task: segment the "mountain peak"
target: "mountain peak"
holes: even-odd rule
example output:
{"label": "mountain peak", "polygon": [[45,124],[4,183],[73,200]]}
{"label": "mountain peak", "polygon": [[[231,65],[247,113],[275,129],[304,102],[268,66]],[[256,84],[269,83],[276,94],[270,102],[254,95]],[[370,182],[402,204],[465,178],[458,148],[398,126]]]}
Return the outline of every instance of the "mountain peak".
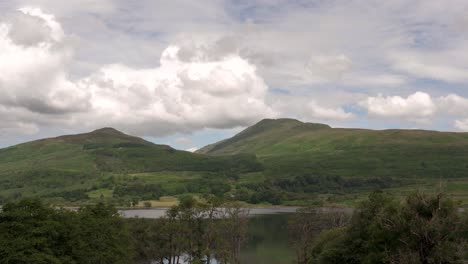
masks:
{"label": "mountain peak", "polygon": [[269,118],[265,118],[258,122],[258,123],[267,122],[284,123],[303,123],[303,122],[296,119],[290,118],[279,118],[275,119]]}
{"label": "mountain peak", "polygon": [[118,135],[124,134],[124,133],[118,130],[111,127],[106,127],[98,129],[97,129],[89,133],[94,134],[100,133],[111,134],[120,134]]}
{"label": "mountain peak", "polygon": [[[287,118],[279,118],[277,119],[264,119],[242,131],[233,137],[211,145],[209,145],[196,152],[201,153],[211,153],[216,152],[221,153],[230,149],[237,149],[238,146],[249,146],[250,143],[258,141],[265,142],[269,141],[272,145],[279,140],[302,133],[307,132],[316,131],[324,129],[330,129],[330,125],[315,123],[305,123],[295,119]],[[243,152],[240,149],[239,152]]]}
{"label": "mountain peak", "polygon": [[299,126],[311,129],[316,128],[314,129],[325,128],[331,128],[329,125],[325,124],[317,123],[313,123],[303,122],[296,119],[288,118],[280,118],[276,119],[264,119],[257,123],[251,127],[249,128],[262,127],[266,126],[273,130],[276,126],[276,128],[280,126],[294,127]]}
{"label": "mountain peak", "polygon": [[122,132],[110,127],[104,127],[87,133],[71,135],[67,135],[58,137],[60,139],[64,140],[69,143],[81,144],[96,143],[98,142],[103,143],[114,144],[122,142],[136,142],[144,144],[153,144],[140,138],[128,135]]}

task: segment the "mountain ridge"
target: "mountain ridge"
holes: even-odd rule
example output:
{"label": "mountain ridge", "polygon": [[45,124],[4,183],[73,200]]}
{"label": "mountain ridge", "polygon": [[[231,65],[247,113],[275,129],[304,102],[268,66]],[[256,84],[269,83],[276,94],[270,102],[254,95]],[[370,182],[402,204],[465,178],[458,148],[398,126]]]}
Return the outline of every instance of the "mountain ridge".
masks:
{"label": "mountain ridge", "polygon": [[323,201],[342,199],[359,199],[360,195],[378,187],[401,192],[418,188],[429,188],[441,180],[446,183],[452,194],[468,203],[468,133],[392,129],[378,130],[343,128],[333,128],[325,124],[305,123],[297,119],[264,119],[232,137],[205,147],[195,153],[177,150],[167,145],[160,145],[121,132],[112,128],[104,128],[85,133],[38,140],[0,149],[0,202],[12,200],[22,197],[44,197],[60,204],[91,202],[103,199],[120,204],[127,204],[142,199],[147,200],[158,199],[163,195],[179,195],[189,193],[204,195],[213,194],[255,204],[264,202],[276,204],[286,201],[291,204],[300,205],[311,198]]}
{"label": "mountain ridge", "polygon": [[[406,133],[410,135],[419,133],[426,134],[462,135],[468,135],[468,132],[455,132],[418,129],[397,129],[393,128],[387,129],[382,129],[350,128],[333,128],[330,126],[325,124],[302,122],[298,120],[289,118],[281,118],[277,119],[264,119],[240,132],[232,137],[205,146],[196,151],[197,153],[214,154],[231,154],[236,151],[229,151],[223,152],[222,149],[228,147],[229,144],[238,143],[243,140],[248,140],[248,137],[252,136],[251,131],[256,131],[258,136],[263,129],[266,122],[271,130],[288,130],[289,134],[283,134],[283,136],[296,136],[301,133],[311,133],[323,129],[328,129],[337,131],[350,132],[377,133],[383,134],[388,133]],[[277,141],[284,140],[277,137]],[[280,128],[274,126],[276,125]]]}
{"label": "mountain ridge", "polygon": [[[298,171],[350,177],[392,176],[419,177],[428,176],[447,177],[468,175],[468,133],[445,132],[422,130],[410,130],[396,129],[378,130],[343,128],[333,128],[319,124],[303,123],[299,121],[267,120],[258,123],[230,138],[200,149],[198,152],[216,156],[248,153],[256,155],[271,175],[277,177],[294,174]],[[266,121],[269,129],[263,130]],[[249,133],[255,130],[259,133]]]}
{"label": "mountain ridge", "polygon": [[209,153],[214,152],[219,149],[226,145],[234,143],[244,138],[254,136],[262,133],[271,129],[279,129],[273,126],[278,126],[282,129],[294,128],[303,127],[307,127],[310,129],[327,129],[331,128],[329,125],[316,123],[305,123],[295,119],[287,118],[280,118],[278,119],[264,119],[252,126],[247,128],[231,138],[226,139],[219,142],[208,145],[196,151],[198,153]]}
{"label": "mountain ridge", "polygon": [[[223,157],[215,157],[178,150],[166,145],[159,145],[145,140],[141,138],[128,135],[112,128],[104,128],[85,133],[48,138],[24,143],[0,149],[0,201],[13,199],[22,196],[59,197],[79,193],[83,194],[98,190],[112,193],[119,185],[128,190],[129,186],[150,184],[157,177],[167,177],[163,174],[176,175],[188,170],[192,176],[186,178],[188,183],[201,175],[256,171],[261,167],[254,156],[242,155]],[[159,174],[148,178],[142,174],[146,173]],[[144,178],[138,178],[137,174]]]}
{"label": "mountain ridge", "polygon": [[[443,185],[453,197],[468,203],[468,133],[432,131],[428,130],[400,129],[370,130],[371,129],[334,128],[317,124],[309,124],[294,120],[264,120],[227,139],[202,148],[197,152],[215,156],[222,156],[246,153],[255,155],[264,168],[262,175],[256,174],[244,177],[245,187],[252,192],[267,187],[263,198],[273,202],[281,199],[270,195],[267,190],[283,190],[288,200],[296,200],[311,199],[306,193],[329,193],[332,197],[343,196],[335,199],[351,199],[348,197],[358,197],[360,193],[369,192],[373,189],[382,189],[392,190],[398,196],[411,190],[421,189],[434,190]],[[267,122],[269,129],[262,129]],[[263,181],[259,182],[258,177],[262,177]],[[259,133],[249,133],[255,130]]]}

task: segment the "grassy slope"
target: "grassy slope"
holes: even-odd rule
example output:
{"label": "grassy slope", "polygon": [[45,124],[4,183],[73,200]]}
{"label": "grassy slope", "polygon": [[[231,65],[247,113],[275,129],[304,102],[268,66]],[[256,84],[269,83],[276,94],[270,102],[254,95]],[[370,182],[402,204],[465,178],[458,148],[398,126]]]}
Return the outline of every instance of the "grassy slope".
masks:
{"label": "grassy slope", "polygon": [[[205,172],[219,172],[227,170],[249,170],[258,164],[252,156],[240,155],[233,157],[215,157],[176,150],[164,145],[157,145],[139,138],[126,135],[116,130],[109,128],[104,128],[90,133],[45,139],[14,146],[0,150],[0,198],[14,198],[20,196],[41,196],[73,190],[82,189],[88,189],[100,183],[103,179],[115,176],[122,178],[128,178],[134,173],[162,172],[167,171],[175,175],[179,171],[192,171],[188,175],[196,179],[196,175]],[[149,182],[157,182],[157,176],[144,178]],[[92,197],[97,191],[93,191],[89,193]],[[174,180],[179,182],[179,177]],[[101,191],[106,193],[106,189]]]}
{"label": "grassy slope", "polygon": [[[245,130],[232,138],[202,148],[199,152],[214,155],[226,155],[240,153],[255,153],[266,169],[265,174],[269,177],[289,177],[305,173],[311,173],[321,175],[337,175],[345,177],[380,177],[387,176],[401,179],[405,184],[416,183],[425,188],[434,185],[441,179],[449,180],[447,189],[454,192],[463,197],[468,193],[468,188],[466,184],[468,177],[468,133],[459,133],[413,130],[384,130],[380,131],[372,130],[331,128],[325,125],[304,123],[291,119],[268,120],[268,118]],[[458,188],[453,183],[458,181],[462,183]]]}
{"label": "grassy slope", "polygon": [[420,176],[455,177],[468,175],[468,133],[457,133],[414,130],[384,130],[380,131],[359,129],[350,129],[330,128],[323,125],[302,123],[296,120],[281,119],[279,120],[264,120],[252,127],[229,139],[202,149],[198,152],[216,155],[234,154],[246,152],[253,153],[266,164],[268,169],[273,171],[277,170],[283,173],[301,168],[345,176],[400,176],[411,177]]}
{"label": "grassy slope", "polygon": [[[65,192],[76,190],[86,190],[91,199],[112,198],[114,185],[141,183],[162,185],[173,194],[190,185],[204,186],[206,179],[215,177],[225,182],[230,172],[241,173],[237,183],[229,179],[231,185],[254,183],[262,185],[265,180],[283,178],[293,179],[297,175],[309,174],[331,176],[338,175],[347,178],[367,178],[388,176],[401,180],[405,185],[389,189],[394,193],[403,195],[415,188],[430,189],[438,184],[441,178],[446,180],[446,187],[449,192],[468,203],[468,134],[412,130],[389,130],[379,131],[356,129],[335,129],[325,125],[304,123],[291,119],[263,120],[232,138],[203,148],[199,152],[212,155],[196,154],[175,150],[167,146],[153,144],[142,139],[126,135],[113,129],[102,129],[89,133],[41,140],[27,143],[0,150],[0,200],[27,196],[60,197]],[[353,199],[361,199],[367,190],[359,190]],[[254,154],[266,169],[260,172]]]}

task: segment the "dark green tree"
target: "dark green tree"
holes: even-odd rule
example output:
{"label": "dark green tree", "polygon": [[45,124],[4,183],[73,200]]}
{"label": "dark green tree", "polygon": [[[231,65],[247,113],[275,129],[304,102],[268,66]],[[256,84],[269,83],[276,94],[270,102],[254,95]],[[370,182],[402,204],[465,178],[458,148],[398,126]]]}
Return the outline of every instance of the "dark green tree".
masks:
{"label": "dark green tree", "polygon": [[0,263],[39,263],[74,263],[67,254],[69,253],[63,243],[69,242],[69,237],[63,233],[63,223],[59,222],[58,214],[55,210],[44,206],[39,200],[23,200],[18,202],[6,204],[0,214]]}
{"label": "dark green tree", "polygon": [[417,264],[446,263],[462,263],[463,253],[467,251],[466,244],[467,220],[459,213],[457,204],[442,194],[428,195],[419,192],[409,196],[401,203],[380,192],[374,192],[357,210],[354,214],[350,225],[343,229],[324,232],[316,243],[312,253],[313,257],[310,263],[413,263]]}
{"label": "dark green tree", "polygon": [[6,204],[0,214],[0,263],[62,263],[67,264],[80,263],[100,263],[104,264],[119,263],[129,263],[131,251],[129,247],[130,241],[123,222],[114,207],[101,204],[85,207],[77,212],[73,212],[69,210],[57,209],[46,206],[38,200],[23,200]]}

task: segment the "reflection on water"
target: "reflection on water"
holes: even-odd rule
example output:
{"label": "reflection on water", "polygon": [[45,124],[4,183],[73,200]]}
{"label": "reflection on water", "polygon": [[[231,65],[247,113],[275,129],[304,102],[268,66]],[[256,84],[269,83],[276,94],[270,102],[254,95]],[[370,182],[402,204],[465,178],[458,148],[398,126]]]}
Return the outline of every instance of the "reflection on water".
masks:
{"label": "reflection on water", "polygon": [[155,219],[163,217],[166,214],[167,208],[158,208],[156,209],[137,209],[121,210],[119,211],[121,215],[125,218],[135,218],[133,217],[146,218]]}
{"label": "reflection on water", "polygon": [[[141,218],[151,218],[155,219],[163,217],[168,209],[169,208],[155,208],[153,209],[135,209],[121,210],[119,211],[123,217],[128,218],[138,217]],[[250,217],[251,216],[264,215],[268,215],[288,213],[294,213],[300,207],[278,207],[276,208],[251,208],[249,212]]]}
{"label": "reflection on water", "polygon": [[[288,238],[288,220],[296,211],[297,207],[281,207],[277,208],[254,208],[250,210],[250,216],[247,242],[241,251],[241,263],[250,264],[288,264],[293,262],[294,258],[294,250]],[[166,209],[160,208],[158,209],[146,209],[124,210],[120,211],[123,216],[129,218],[135,217],[146,218],[159,218],[165,215]]]}
{"label": "reflection on water", "polygon": [[294,213],[282,213],[280,214],[269,214],[257,215],[251,218],[249,222],[249,240],[243,248],[241,252],[241,263],[252,264],[285,264],[292,263],[295,257],[293,248],[288,238],[288,220]]}

